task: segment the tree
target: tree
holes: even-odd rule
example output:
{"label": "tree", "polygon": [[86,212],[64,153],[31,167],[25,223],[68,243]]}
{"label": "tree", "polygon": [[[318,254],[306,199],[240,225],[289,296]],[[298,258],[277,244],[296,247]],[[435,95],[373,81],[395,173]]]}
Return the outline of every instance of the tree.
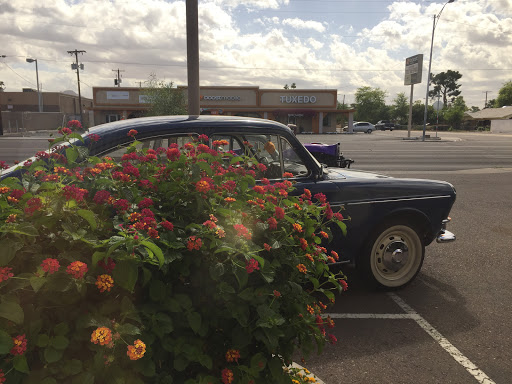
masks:
{"label": "tree", "polygon": [[145,96],[146,100],[150,107],[145,116],[181,115],[187,113],[187,108],[186,106],[183,92],[173,86],[173,82],[167,83],[157,79],[156,75],[153,72],[149,77],[148,81],[144,82],[148,84],[142,93]]}
{"label": "tree", "polygon": [[497,96],[495,107],[499,108],[505,106],[512,106],[512,81],[507,81],[499,91],[498,98]]}
{"label": "tree", "polygon": [[473,112],[472,113],[480,111],[480,108],[477,106],[472,106],[469,110],[471,111],[469,112]]}
{"label": "tree", "polygon": [[368,121],[374,123],[382,119],[386,119],[388,111],[385,102],[386,92],[377,87],[378,88],[373,88],[366,86],[357,89],[355,96],[355,109],[356,107],[355,119],[359,121]]}
{"label": "tree", "polygon": [[456,97],[460,95],[461,91],[459,89],[461,85],[456,82],[463,76],[457,71],[448,70],[447,72],[442,72],[436,75],[432,76],[431,82],[434,86],[432,90],[428,92],[431,99],[441,93],[444,105],[447,105],[448,97],[450,97],[452,102],[454,101]]}
{"label": "tree", "polygon": [[398,93],[395,99],[393,99],[393,104],[391,107],[391,117],[395,120],[400,124],[404,124],[408,122],[409,103],[405,94],[406,93],[400,92],[402,93]]}
{"label": "tree", "polygon": [[3,81],[0,81],[0,92],[4,91],[5,87],[5,85]]}
{"label": "tree", "polygon": [[294,83],[293,82],[290,86],[291,89],[296,89],[296,84]]}
{"label": "tree", "polygon": [[485,104],[485,108],[494,108],[496,104],[496,99],[492,99],[490,100]]}
{"label": "tree", "polygon": [[443,111],[443,119],[453,127],[451,128],[459,128],[464,116],[464,112],[468,109],[462,96],[458,96],[453,102],[450,106]]}
{"label": "tree", "polygon": [[285,84],[285,86],[283,88],[287,90],[289,89],[289,88],[288,84]]}
{"label": "tree", "polygon": [[[422,101],[418,100],[413,103],[412,120],[412,124],[415,125],[423,126],[424,120],[424,114],[425,106]],[[437,118],[436,111],[430,104],[427,108],[427,123],[431,124],[435,123]]]}

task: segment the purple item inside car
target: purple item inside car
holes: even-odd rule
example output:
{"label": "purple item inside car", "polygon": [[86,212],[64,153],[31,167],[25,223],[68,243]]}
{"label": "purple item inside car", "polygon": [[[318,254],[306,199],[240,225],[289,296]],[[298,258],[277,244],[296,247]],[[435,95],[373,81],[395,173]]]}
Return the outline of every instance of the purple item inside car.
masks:
{"label": "purple item inside car", "polygon": [[304,144],[304,145],[308,151],[316,153],[323,153],[332,156],[337,156],[338,154],[338,144],[333,144],[331,145],[319,143],[307,143],[309,144]]}

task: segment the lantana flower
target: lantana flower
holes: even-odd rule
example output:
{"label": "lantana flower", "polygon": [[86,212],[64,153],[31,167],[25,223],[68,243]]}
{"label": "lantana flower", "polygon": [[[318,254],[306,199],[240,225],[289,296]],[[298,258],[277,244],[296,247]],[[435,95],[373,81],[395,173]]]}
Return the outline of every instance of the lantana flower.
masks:
{"label": "lantana flower", "polygon": [[58,260],[53,258],[48,258],[44,260],[43,260],[41,264],[42,269],[50,275],[56,272],[57,272],[60,267],[60,264]]}
{"label": "lantana flower", "polygon": [[76,279],[82,279],[84,275],[88,270],[87,264],[84,263],[80,261],[74,261],[67,267],[66,272],[71,275]]}
{"label": "lantana flower", "polygon": [[240,351],[235,349],[229,349],[226,353],[226,361],[229,362],[238,362],[238,360],[240,357]]}
{"label": "lantana flower", "polygon": [[252,260],[246,261],[246,270],[248,274],[252,273],[256,270],[257,270],[261,269],[259,267],[258,261],[254,259],[250,259]]}
{"label": "lantana flower", "polygon": [[234,378],[233,372],[230,369],[226,368],[224,369],[223,369],[221,373],[222,377],[222,383],[225,384],[230,384],[233,382]]}
{"label": "lantana flower", "polygon": [[134,345],[129,345],[127,348],[127,354],[131,361],[132,360],[137,360],[143,357],[146,351],[146,347],[145,343],[138,339],[134,341]]}
{"label": "lantana flower", "polygon": [[18,335],[13,338],[13,343],[14,345],[10,352],[10,354],[15,355],[23,355],[25,352],[27,348],[27,340],[25,334],[21,335]]}
{"label": "lantana flower", "polygon": [[102,274],[97,277],[97,282],[96,280],[95,284],[101,292],[110,291],[111,289],[114,285],[114,281],[112,277],[110,275],[106,274]]}
{"label": "lantana flower", "polygon": [[105,327],[100,327],[98,328],[92,332],[91,337],[91,342],[95,344],[106,345],[110,344],[112,341],[112,332],[109,328]]}
{"label": "lantana flower", "polygon": [[12,268],[10,267],[0,267],[0,283],[3,281],[5,281],[14,276],[14,275],[12,272]]}

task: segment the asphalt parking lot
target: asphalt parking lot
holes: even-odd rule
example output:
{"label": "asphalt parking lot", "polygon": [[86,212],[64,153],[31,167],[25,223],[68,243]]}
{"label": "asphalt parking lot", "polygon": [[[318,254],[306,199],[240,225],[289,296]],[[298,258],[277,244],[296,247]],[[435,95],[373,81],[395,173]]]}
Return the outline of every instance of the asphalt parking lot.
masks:
{"label": "asphalt parking lot", "polygon": [[448,228],[458,236],[457,242],[449,244],[432,244],[427,247],[424,266],[416,280],[404,289],[392,292],[377,292],[368,290],[351,270],[346,270],[349,277],[349,290],[339,297],[335,306],[328,311],[336,321],[335,333],[339,343],[325,348],[323,355],[310,357],[306,362],[306,367],[316,373],[326,384],[351,383],[512,383],[512,339],[511,335],[512,283],[510,278],[512,245],[512,201],[512,135],[494,135],[487,133],[439,133],[441,140],[424,142],[402,140],[408,133],[403,131],[385,131],[371,134],[299,136],[301,142],[341,142],[344,155],[356,160],[353,168],[375,171],[397,177],[406,177],[440,179],[451,182],[457,189],[457,200],[451,213],[452,223]]}

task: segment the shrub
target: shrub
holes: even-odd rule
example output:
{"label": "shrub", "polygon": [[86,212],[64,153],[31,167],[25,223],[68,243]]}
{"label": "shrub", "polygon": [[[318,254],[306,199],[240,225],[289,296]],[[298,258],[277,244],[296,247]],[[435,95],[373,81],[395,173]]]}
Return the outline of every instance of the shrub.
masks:
{"label": "shrub", "polygon": [[295,370],[285,370],[297,353],[306,355],[336,339],[327,333],[334,323],[320,314],[346,286],[343,275],[332,273],[326,264],[339,256],[325,248],[333,224],[345,229],[341,214],[333,213],[323,194],[313,195],[308,191],[293,197],[293,184],[288,180],[275,184],[254,182],[262,167],[246,157],[212,150],[200,140],[181,148],[173,145],[157,150],[137,150],[136,131],[130,131],[134,139],[119,163],[108,157],[84,157],[83,147],[72,144],[72,140],[83,140],[79,135],[62,130],[63,136],[53,142],[51,151],[38,153],[36,162],[26,164],[22,180],[6,178],[0,182],[0,360],[0,381],[5,374],[10,383],[143,383],[291,383],[291,377],[301,381]]}

